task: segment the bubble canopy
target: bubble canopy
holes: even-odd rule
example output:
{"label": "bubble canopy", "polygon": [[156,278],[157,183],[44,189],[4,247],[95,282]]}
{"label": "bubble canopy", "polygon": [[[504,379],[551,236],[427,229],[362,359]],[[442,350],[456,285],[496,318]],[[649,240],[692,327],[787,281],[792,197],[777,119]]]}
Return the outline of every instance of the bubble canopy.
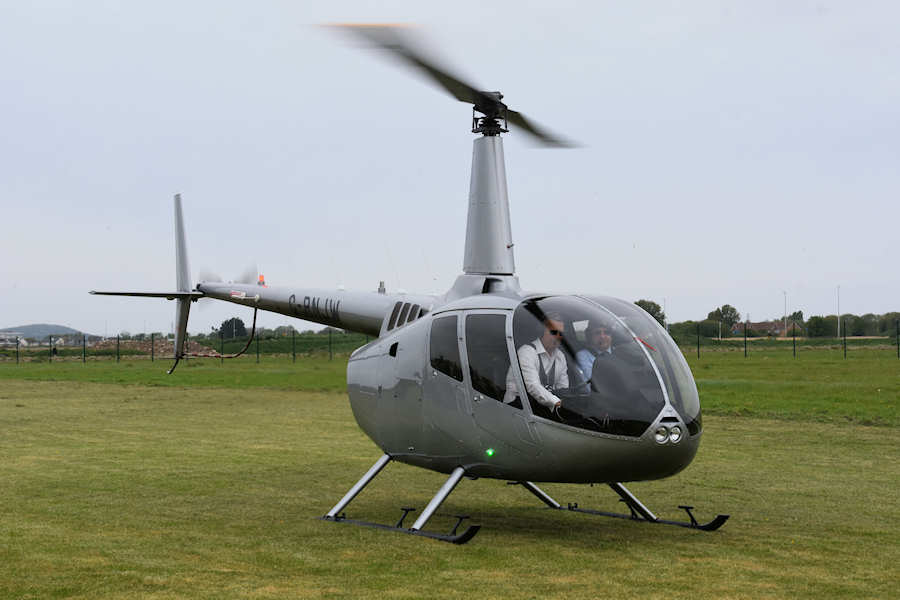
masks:
{"label": "bubble canopy", "polygon": [[536,415],[575,427],[609,434],[636,437],[643,435],[668,404],[681,418],[691,436],[701,432],[700,404],[695,384],[688,366],[677,346],[668,334],[652,317],[632,303],[609,297],[549,296],[524,300],[515,310],[513,320],[514,343],[526,390],[512,390],[528,401]]}

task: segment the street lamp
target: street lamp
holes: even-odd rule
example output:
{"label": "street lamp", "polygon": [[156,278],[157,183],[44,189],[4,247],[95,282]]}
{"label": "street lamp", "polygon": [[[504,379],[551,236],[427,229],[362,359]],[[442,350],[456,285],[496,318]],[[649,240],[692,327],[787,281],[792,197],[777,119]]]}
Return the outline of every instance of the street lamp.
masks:
{"label": "street lamp", "polygon": [[786,291],[783,291],[784,297],[784,317],[783,326],[784,336],[786,337],[787,333],[786,322],[787,298],[787,296]]}

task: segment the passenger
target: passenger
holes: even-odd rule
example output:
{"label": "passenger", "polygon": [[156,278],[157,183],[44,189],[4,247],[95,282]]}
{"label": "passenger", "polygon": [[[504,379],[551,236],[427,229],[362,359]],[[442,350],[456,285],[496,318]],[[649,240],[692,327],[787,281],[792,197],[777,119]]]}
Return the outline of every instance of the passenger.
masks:
{"label": "passenger", "polygon": [[576,362],[585,382],[591,379],[595,360],[599,357],[607,358],[613,354],[612,337],[608,326],[602,323],[593,320],[590,321],[586,330],[586,347],[577,352],[576,357]]}
{"label": "passenger", "polygon": [[[517,351],[520,367],[527,392],[540,404],[553,411],[561,407],[561,401],[552,391],[569,387],[566,358],[559,348],[564,332],[564,323],[560,314],[552,313],[545,316],[543,333],[540,337],[527,344],[522,345]],[[506,386],[507,390],[504,399],[504,403],[514,403],[519,392],[513,370],[511,367],[507,375]]]}

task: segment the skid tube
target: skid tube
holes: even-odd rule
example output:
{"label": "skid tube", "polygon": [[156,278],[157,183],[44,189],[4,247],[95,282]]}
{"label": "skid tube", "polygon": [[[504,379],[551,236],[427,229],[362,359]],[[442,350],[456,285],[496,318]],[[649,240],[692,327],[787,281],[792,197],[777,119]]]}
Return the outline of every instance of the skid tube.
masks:
{"label": "skid tube", "polygon": [[576,503],[569,503],[565,506],[561,505],[532,482],[521,481],[517,482],[510,482],[511,485],[521,485],[552,509],[563,510],[609,517],[625,519],[655,524],[661,524],[677,526],[705,531],[714,531],[718,529],[729,519],[730,515],[720,514],[707,523],[698,523],[692,512],[694,506],[678,505],[681,509],[685,510],[690,520],[686,521],[679,521],[660,519],[644,505],[621,483],[612,483],[608,484],[620,497],[620,501],[624,502],[629,508],[630,514],[615,513],[582,508]]}
{"label": "skid tube", "polygon": [[409,513],[414,512],[416,508],[406,507],[402,508],[403,514],[394,526],[346,518],[346,514],[342,511],[374,478],[391,460],[390,455],[384,454],[322,519],[338,523],[344,523],[392,531],[429,538],[456,544],[464,544],[473,538],[480,529],[480,525],[471,525],[461,533],[456,533],[464,520],[470,518],[466,515],[455,515],[457,522],[448,534],[443,534],[427,531],[422,529],[440,505],[453,490],[465,473],[463,467],[457,467],[410,528],[403,527],[403,523]]}

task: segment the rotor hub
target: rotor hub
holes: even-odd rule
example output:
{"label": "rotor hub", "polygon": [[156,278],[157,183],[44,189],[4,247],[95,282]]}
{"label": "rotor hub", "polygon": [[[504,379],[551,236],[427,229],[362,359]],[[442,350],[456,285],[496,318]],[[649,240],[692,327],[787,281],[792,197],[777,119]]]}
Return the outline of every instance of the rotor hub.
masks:
{"label": "rotor hub", "polygon": [[[476,97],[473,103],[472,133],[481,133],[486,136],[494,136],[508,132],[507,107],[502,101],[503,95],[500,91],[481,91],[476,93]],[[482,116],[475,114],[480,112]]]}

